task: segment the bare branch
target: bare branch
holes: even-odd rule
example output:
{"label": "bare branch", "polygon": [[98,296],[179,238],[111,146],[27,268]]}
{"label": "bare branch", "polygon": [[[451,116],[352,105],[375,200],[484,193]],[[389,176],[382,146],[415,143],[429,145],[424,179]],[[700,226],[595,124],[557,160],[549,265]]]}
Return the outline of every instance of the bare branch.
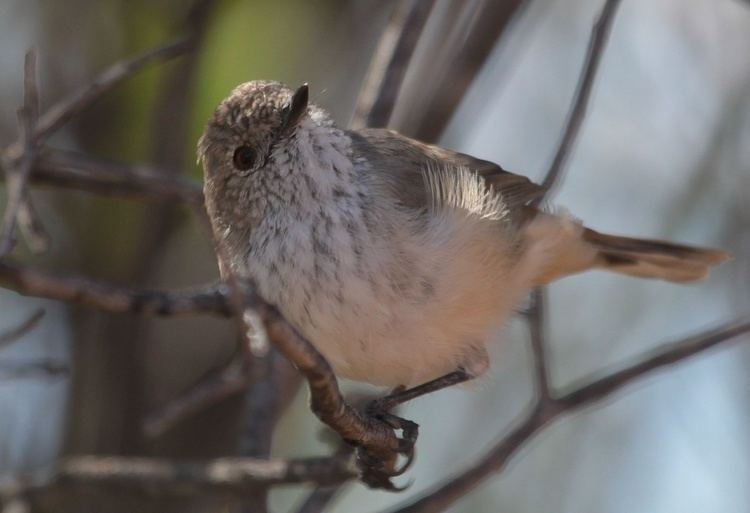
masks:
{"label": "bare branch", "polygon": [[[225,285],[176,292],[141,290],[122,288],[80,277],[60,277],[0,261],[0,282],[21,293],[72,302],[115,313],[135,313],[164,316],[206,313],[228,316],[236,309],[236,304],[230,300],[229,288]],[[340,392],[336,378],[330,366],[319,352],[287,323],[275,308],[248,292],[245,305],[258,311],[267,330],[269,338],[285,357],[293,363],[307,379],[311,394],[311,406],[316,415],[346,440],[357,443],[374,454],[394,460],[399,449],[399,441],[391,430],[384,424],[364,415],[346,403]]]}
{"label": "bare branch", "polygon": [[439,66],[432,65],[432,71],[428,76],[423,78],[435,83],[436,87],[430,99],[427,111],[416,113],[418,121],[411,135],[420,140],[427,142],[433,142],[437,140],[450,120],[457,107],[485,63],[492,50],[515,16],[527,2],[523,0],[506,0],[501,2],[494,1],[476,2],[454,2],[453,6],[459,6],[463,9],[473,11],[470,17],[472,21],[463,37],[458,38],[462,46],[456,51],[442,57],[446,58],[447,62],[441,62]]}
{"label": "bare branch", "polygon": [[113,313],[132,313],[161,316],[170,316],[200,314],[210,314],[222,316],[231,316],[232,310],[228,301],[228,290],[223,284],[179,291],[167,291],[125,288],[79,276],[59,276],[22,266],[0,261],[0,284],[25,295],[71,302]]}
{"label": "bare branch", "polygon": [[[319,486],[309,493],[302,502],[295,513],[320,513],[324,511],[327,506],[341,490],[345,483],[343,482],[333,485]],[[349,445],[342,444],[336,452],[334,457],[346,457],[352,454],[352,449]]]}
{"label": "bare branch", "polygon": [[65,459],[52,470],[21,477],[10,476],[0,479],[0,497],[16,497],[40,492],[51,487],[76,487],[112,489],[121,489],[145,493],[176,494],[216,493],[247,497],[251,496],[259,490],[272,485],[297,483],[334,484],[355,476],[355,471],[350,458],[308,458],[284,460],[263,460],[248,458],[224,458],[206,462],[174,461],[144,458],[133,458],[110,456],[81,456]]}
{"label": "bare branch", "polygon": [[544,178],[542,185],[548,191],[553,188],[559,177],[585,117],[594,81],[601,59],[619,4],[621,0],[607,0],[592,30],[586,57],[567,119],[565,129],[552,163]]}
{"label": "bare branch", "polygon": [[528,440],[544,427],[561,416],[591,405],[640,379],[654,370],[677,363],[739,336],[750,332],[750,318],[742,318],[719,327],[663,346],[651,357],[601,379],[592,380],[587,384],[559,397],[553,397],[549,403],[537,402],[521,423],[506,435],[474,465],[457,476],[433,488],[416,500],[397,509],[393,513],[434,513],[445,509],[473,490],[490,476],[503,470],[508,461]]}
{"label": "bare branch", "polygon": [[341,489],[341,485],[332,485],[334,486],[319,487],[314,490],[308,495],[300,506],[296,513],[320,513],[327,507]]}
{"label": "bare branch", "polygon": [[[598,68],[620,0],[607,0],[592,29],[589,41],[586,59],[583,65],[566,124],[554,158],[546,174],[542,184],[546,192],[534,202],[540,204],[560,177],[570,151],[574,144],[584,119]],[[532,292],[528,318],[531,344],[534,355],[536,381],[540,403],[549,402],[550,397],[544,335],[544,322],[545,296],[544,287],[539,287]]]}
{"label": "bare branch", "polygon": [[[24,104],[18,111],[18,117],[20,137],[19,144],[22,152],[19,159],[14,162],[6,162],[7,201],[0,229],[0,257],[5,256],[13,247],[15,230],[19,212],[28,201],[27,184],[29,175],[35,158],[36,138],[34,134],[39,108],[39,98],[36,80],[36,54],[34,50],[29,50],[25,56],[24,75]],[[26,213],[31,213],[27,208]]]}
{"label": "bare branch", "polygon": [[537,388],[537,393],[540,401],[546,401],[550,399],[551,395],[547,365],[546,350],[544,340],[544,317],[546,298],[545,290],[542,286],[532,290],[530,307],[527,313],[527,319],[529,327],[531,345],[534,360],[535,380]]}
{"label": "bare branch", "polygon": [[51,244],[51,239],[43,224],[37,211],[29,197],[21,203],[16,219],[21,234],[32,253],[39,254],[46,252]]}
{"label": "bare branch", "polygon": [[38,142],[42,142],[69,120],[92,104],[118,84],[130,77],[152,62],[166,61],[182,55],[192,48],[190,39],[181,39],[176,41],[150,50],[133,58],[117,62],[108,68],[87,85],[51,107],[40,117],[34,131],[34,136]]}
{"label": "bare branch", "polygon": [[105,195],[138,198],[185,201],[191,204],[203,206],[203,198],[201,185],[195,181],[175,174],[168,174],[159,169],[142,165],[129,165],[102,159],[70,151],[49,150],[42,153],[36,160],[31,176],[32,182],[60,187],[78,189]]}
{"label": "bare branch", "polygon": [[269,338],[285,357],[292,362],[307,380],[311,396],[311,409],[321,420],[339,434],[345,441],[356,443],[375,455],[386,460],[395,459],[400,447],[398,438],[387,425],[365,415],[347,403],[340,392],[336,378],[329,364],[310,342],[305,339],[290,325],[286,322],[276,308],[257,301],[249,305],[257,310],[261,316]]}
{"label": "bare branch", "polygon": [[68,374],[70,370],[67,364],[51,359],[46,359],[42,360],[38,360],[22,362],[0,362],[0,380],[12,380],[24,378],[41,376],[46,377],[55,377]]}
{"label": "bare branch", "polygon": [[0,348],[10,344],[18,340],[36,327],[45,314],[45,309],[39,308],[33,312],[31,316],[27,320],[23,321],[20,325],[4,333],[0,334]]}
{"label": "bare branch", "polygon": [[352,128],[373,127],[385,127],[390,119],[402,81],[421,34],[434,5],[434,0],[413,0],[409,2],[398,2],[380,39],[370,64],[368,72],[356,103],[354,116],[350,124]]}
{"label": "bare branch", "polygon": [[252,383],[253,377],[248,368],[244,358],[235,358],[225,367],[217,372],[212,373],[162,408],[147,417],[143,423],[143,430],[146,436],[153,438],[161,435],[186,418],[202,410],[209,405],[215,404],[244,390]]}

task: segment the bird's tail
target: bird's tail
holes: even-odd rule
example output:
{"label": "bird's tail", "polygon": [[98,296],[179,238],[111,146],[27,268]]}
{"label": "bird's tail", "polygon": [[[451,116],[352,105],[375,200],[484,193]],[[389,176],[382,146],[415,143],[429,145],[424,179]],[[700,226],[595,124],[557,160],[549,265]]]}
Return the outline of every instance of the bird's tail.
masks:
{"label": "bird's tail", "polygon": [[524,227],[530,258],[539,264],[535,271],[534,285],[542,285],[564,276],[598,268],[638,277],[661,279],[676,282],[686,282],[695,281],[705,277],[710,267],[728,259],[730,255],[726,252],[716,249],[695,247],[667,242],[603,234],[582,226],[566,215],[554,215],[540,212]]}
{"label": "bird's tail", "polygon": [[688,282],[698,280],[706,276],[709,268],[730,258],[728,253],[717,249],[696,247],[656,240],[633,238],[603,234],[585,227],[581,234],[582,240],[597,250],[596,265],[612,271],[639,277],[662,279],[675,282]]}

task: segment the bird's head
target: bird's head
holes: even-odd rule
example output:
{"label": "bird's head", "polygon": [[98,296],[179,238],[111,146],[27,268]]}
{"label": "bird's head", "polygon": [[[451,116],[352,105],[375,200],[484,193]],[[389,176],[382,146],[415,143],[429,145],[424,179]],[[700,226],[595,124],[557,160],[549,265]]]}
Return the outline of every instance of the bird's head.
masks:
{"label": "bird's head", "polygon": [[281,83],[272,81],[252,81],[236,87],[228,97],[220,103],[208,122],[198,144],[198,158],[204,169],[204,189],[207,210],[218,236],[231,231],[248,233],[264,218],[298,204],[318,200],[330,177],[326,170],[341,166],[347,150],[347,138],[333,123],[329,115],[322,109],[308,102],[308,88],[306,84],[294,90]]}

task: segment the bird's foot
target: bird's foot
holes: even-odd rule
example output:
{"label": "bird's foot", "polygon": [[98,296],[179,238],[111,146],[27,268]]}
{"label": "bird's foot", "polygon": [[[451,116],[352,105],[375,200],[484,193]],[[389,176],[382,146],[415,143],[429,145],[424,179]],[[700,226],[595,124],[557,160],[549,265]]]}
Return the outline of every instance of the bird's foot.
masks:
{"label": "bird's foot", "polygon": [[[392,478],[400,476],[408,470],[414,460],[415,444],[418,437],[418,424],[393,414],[389,411],[394,405],[388,401],[390,396],[370,402],[366,408],[365,413],[371,418],[384,424],[394,431],[400,431],[399,444],[395,453],[387,454],[374,454],[361,447],[357,449],[357,459],[361,474],[362,481],[370,487],[392,491],[401,491],[408,486],[398,487],[392,482]],[[401,456],[405,460],[400,463]]]}

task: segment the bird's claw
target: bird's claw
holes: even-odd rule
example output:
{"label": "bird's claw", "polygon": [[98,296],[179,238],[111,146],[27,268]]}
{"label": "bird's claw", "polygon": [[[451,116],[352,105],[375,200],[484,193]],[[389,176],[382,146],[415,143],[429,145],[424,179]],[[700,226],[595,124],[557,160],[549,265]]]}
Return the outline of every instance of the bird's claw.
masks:
{"label": "bird's claw", "polygon": [[[410,467],[414,459],[414,449],[418,434],[418,424],[395,415],[389,412],[390,406],[386,397],[382,400],[374,400],[366,408],[367,415],[385,424],[391,429],[401,432],[396,453],[390,457],[385,458],[374,455],[363,448],[357,448],[357,459],[362,474],[361,478],[363,482],[372,488],[384,489],[391,491],[402,491],[410,485],[399,487],[392,483],[391,479],[403,475]],[[407,459],[399,466],[397,460],[399,454]]]}

